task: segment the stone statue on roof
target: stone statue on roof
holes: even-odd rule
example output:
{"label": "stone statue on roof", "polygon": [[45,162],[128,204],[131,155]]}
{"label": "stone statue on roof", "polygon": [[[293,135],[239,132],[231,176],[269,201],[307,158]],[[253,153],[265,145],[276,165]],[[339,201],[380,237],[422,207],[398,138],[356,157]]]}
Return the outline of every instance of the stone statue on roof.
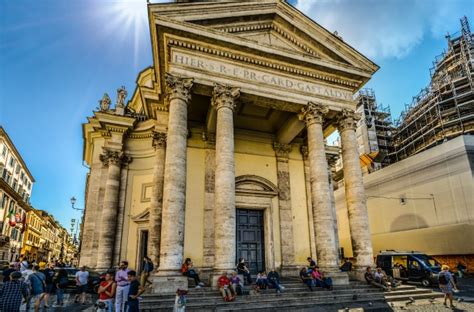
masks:
{"label": "stone statue on roof", "polygon": [[117,99],[116,108],[124,108],[125,106],[125,100],[128,94],[124,86],[122,86],[118,89],[117,90]]}
{"label": "stone statue on roof", "polygon": [[99,107],[100,111],[105,112],[109,110],[111,104],[111,100],[108,94],[106,93],[105,92],[101,100],[99,100]]}

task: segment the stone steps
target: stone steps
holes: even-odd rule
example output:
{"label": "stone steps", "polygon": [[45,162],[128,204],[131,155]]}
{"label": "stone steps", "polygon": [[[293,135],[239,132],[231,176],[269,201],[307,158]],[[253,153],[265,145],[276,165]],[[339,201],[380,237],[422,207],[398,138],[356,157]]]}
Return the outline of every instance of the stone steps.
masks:
{"label": "stone steps", "polygon": [[[317,288],[312,292],[298,279],[281,280],[286,289],[279,296],[274,289],[262,290],[259,295],[250,295],[238,296],[234,302],[224,302],[219,292],[208,287],[204,287],[200,289],[190,289],[187,298],[187,302],[186,311],[283,311],[315,311],[316,306],[318,311],[335,311],[347,307],[352,308],[359,307],[363,307],[368,311],[384,311],[387,307],[382,291],[376,288],[371,287],[364,283],[354,282],[346,286],[335,286],[333,291],[329,291]],[[148,294],[143,296],[143,300],[140,303],[140,311],[169,311],[173,309],[175,297],[171,295]],[[415,287],[408,287],[408,290],[413,290]],[[250,286],[246,286],[248,290]]]}
{"label": "stone steps", "polygon": [[418,300],[431,299],[442,298],[445,296],[441,293],[435,292],[431,289],[413,287],[416,289],[396,289],[389,292],[385,292],[385,298],[389,303],[392,302],[403,301]]}

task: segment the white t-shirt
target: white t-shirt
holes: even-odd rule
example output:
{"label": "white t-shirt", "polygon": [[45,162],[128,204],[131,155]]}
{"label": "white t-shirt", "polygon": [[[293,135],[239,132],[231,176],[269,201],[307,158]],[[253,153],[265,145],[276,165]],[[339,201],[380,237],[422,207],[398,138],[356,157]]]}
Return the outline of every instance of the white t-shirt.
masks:
{"label": "white t-shirt", "polygon": [[75,276],[78,281],[80,286],[85,285],[87,284],[89,275],[89,272],[85,271],[80,271],[76,272]]}

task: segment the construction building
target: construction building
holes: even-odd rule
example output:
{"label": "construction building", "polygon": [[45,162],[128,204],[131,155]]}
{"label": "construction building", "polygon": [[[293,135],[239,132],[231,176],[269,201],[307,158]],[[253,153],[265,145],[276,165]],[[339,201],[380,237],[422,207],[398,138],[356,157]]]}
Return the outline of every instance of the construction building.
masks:
{"label": "construction building", "polygon": [[472,134],[474,130],[474,90],[473,85],[474,69],[474,51],[473,38],[467,18],[463,17],[461,21],[461,32],[454,35],[447,35],[448,49],[436,58],[431,69],[431,83],[419,93],[401,114],[400,118],[395,121],[395,130],[393,134],[393,143],[395,151],[390,157],[392,163],[401,160],[426,149],[463,134]]}

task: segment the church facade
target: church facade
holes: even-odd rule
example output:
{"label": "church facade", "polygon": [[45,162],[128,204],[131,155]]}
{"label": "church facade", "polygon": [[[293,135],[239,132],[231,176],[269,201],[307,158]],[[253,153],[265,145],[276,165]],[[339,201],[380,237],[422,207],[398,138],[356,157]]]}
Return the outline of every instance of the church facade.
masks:
{"label": "church facade", "polygon": [[[90,167],[86,188],[86,205],[82,237],[80,264],[101,270],[117,265],[120,260],[127,259],[132,267],[139,269],[143,256],[148,255],[158,266],[156,289],[160,289],[160,280],[180,285],[180,265],[189,256],[202,274],[211,277],[234,268],[238,257],[245,257],[253,272],[276,268],[284,274],[296,274],[296,267],[305,263],[308,256],[313,256],[324,270],[337,273],[339,261],[338,230],[330,166],[331,159],[339,152],[325,145],[325,138],[335,131],[341,135],[347,210],[354,257],[360,269],[372,264],[373,258],[365,195],[362,180],[355,130],[358,119],[353,94],[367,82],[378,67],[335,34],[329,32],[284,1],[278,0],[256,1],[181,1],[164,4],[149,4],[148,9],[154,64],[139,74],[135,91],[126,103],[127,93],[123,87],[117,91],[117,103],[112,109],[109,95],[104,95],[99,107],[83,126],[84,160]],[[336,276],[336,282],[347,283],[347,275]]]}

